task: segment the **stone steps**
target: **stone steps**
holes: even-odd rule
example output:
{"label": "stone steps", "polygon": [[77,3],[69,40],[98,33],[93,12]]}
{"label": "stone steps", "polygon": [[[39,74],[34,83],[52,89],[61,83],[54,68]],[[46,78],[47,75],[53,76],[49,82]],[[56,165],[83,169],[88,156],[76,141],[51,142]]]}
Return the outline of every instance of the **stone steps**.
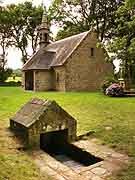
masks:
{"label": "stone steps", "polygon": [[124,91],[126,97],[135,97],[135,90],[133,91],[134,90],[129,91],[131,90],[127,91]]}
{"label": "stone steps", "polygon": [[64,155],[59,155],[55,156],[56,159],[62,162],[63,162],[63,164],[73,169],[76,168],[74,169],[79,168],[84,166],[80,163],[75,161],[68,157]]}
{"label": "stone steps", "polygon": [[126,97],[135,97],[135,94],[125,94]]}

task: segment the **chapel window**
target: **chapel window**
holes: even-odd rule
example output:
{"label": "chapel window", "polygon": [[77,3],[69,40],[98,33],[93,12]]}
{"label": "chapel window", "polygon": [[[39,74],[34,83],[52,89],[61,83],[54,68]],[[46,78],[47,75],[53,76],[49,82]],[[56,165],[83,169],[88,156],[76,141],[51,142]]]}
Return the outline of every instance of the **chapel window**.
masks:
{"label": "chapel window", "polygon": [[91,48],[91,57],[95,56],[94,55],[94,48]]}
{"label": "chapel window", "polygon": [[56,81],[59,82],[59,73],[56,73]]}

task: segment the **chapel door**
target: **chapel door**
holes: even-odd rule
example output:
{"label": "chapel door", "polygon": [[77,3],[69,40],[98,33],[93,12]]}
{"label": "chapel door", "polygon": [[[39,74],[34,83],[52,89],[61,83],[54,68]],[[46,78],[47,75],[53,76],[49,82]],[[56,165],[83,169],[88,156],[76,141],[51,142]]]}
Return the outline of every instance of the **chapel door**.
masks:
{"label": "chapel door", "polygon": [[26,72],[25,73],[25,90],[33,90],[34,89],[33,85],[34,87],[34,78],[33,71],[28,71]]}

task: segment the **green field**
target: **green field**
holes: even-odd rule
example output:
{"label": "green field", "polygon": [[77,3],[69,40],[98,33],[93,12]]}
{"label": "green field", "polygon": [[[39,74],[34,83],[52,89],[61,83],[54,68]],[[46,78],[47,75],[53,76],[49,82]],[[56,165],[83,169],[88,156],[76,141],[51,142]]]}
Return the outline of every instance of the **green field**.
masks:
{"label": "green field", "polygon": [[[135,116],[135,98],[113,98],[105,96],[100,93],[72,93],[50,92],[39,92],[39,93],[23,91],[20,87],[0,87],[0,138],[0,180],[7,179],[11,180],[26,179],[31,180],[42,179],[39,174],[38,170],[36,168],[33,164],[31,159],[28,154],[9,149],[10,141],[6,135],[6,129],[9,125],[9,118],[26,102],[31,98],[34,97],[53,99],[55,100],[66,110],[74,117],[78,120],[78,135],[91,131],[95,132],[89,137],[93,136],[100,139],[102,143],[114,148],[118,151],[128,154],[132,159],[131,165],[117,175],[114,179],[117,180],[135,180]],[[106,129],[107,125],[113,129],[108,132]],[[15,144],[15,141],[11,142]]]}
{"label": "green field", "polygon": [[22,78],[21,77],[17,77],[13,78],[14,77],[10,77],[5,81],[8,82],[12,82],[10,81],[16,82],[21,81]]}

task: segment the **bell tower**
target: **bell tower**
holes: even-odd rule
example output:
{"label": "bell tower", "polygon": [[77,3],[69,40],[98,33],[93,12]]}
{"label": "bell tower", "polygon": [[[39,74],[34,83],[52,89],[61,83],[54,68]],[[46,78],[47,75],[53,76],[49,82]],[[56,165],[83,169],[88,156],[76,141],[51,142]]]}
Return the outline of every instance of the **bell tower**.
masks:
{"label": "bell tower", "polygon": [[[42,20],[41,24],[38,29],[40,39],[39,43],[40,47],[45,46],[47,46],[49,43],[50,38],[49,34],[50,30],[50,26],[48,20],[47,11],[45,6],[42,7],[44,7],[43,16],[42,15]],[[43,3],[41,4],[43,5]]]}

